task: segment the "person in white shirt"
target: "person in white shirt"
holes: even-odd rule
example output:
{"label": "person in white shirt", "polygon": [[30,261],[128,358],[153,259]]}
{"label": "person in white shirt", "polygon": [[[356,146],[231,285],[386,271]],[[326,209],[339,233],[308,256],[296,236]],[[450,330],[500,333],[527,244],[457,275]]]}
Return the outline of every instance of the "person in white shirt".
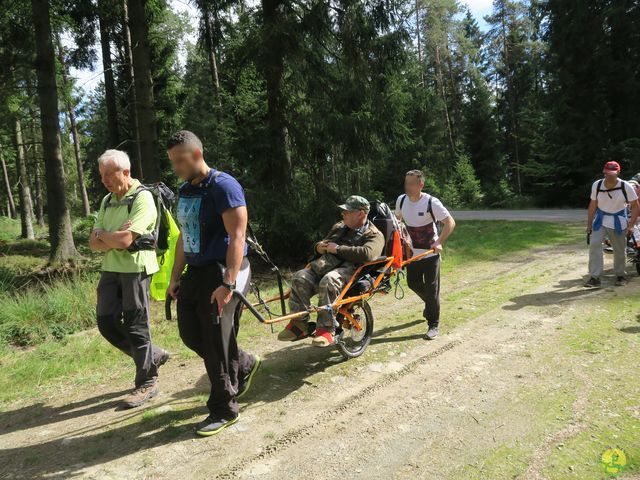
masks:
{"label": "person in white shirt", "polygon": [[[414,257],[433,248],[435,252],[407,265],[407,281],[409,288],[417,294],[426,304],[423,313],[428,325],[426,339],[433,340],[438,334],[440,311],[440,300],[439,296],[440,282],[440,254],[444,243],[453,231],[455,227],[455,221],[439,199],[421,191],[424,187],[424,173],[419,170],[412,170],[406,173],[404,182],[405,194],[399,196],[396,202],[395,215],[406,225],[414,247]],[[442,222],[444,226],[442,233],[438,233],[436,222]]]}
{"label": "person in white shirt", "polygon": [[[640,218],[637,218],[631,234],[633,241],[638,245],[640,242]],[[633,188],[640,201],[640,183],[635,180],[630,180],[629,183]],[[640,207],[639,211],[640,212]]]}
{"label": "person in white shirt", "polygon": [[[614,272],[616,276],[615,286],[621,286],[626,284],[625,273],[627,234],[633,230],[638,216],[638,196],[634,188],[627,182],[618,178],[621,169],[619,164],[614,161],[606,162],[603,170],[604,178],[596,181],[592,186],[591,193],[591,199],[588,209],[587,233],[590,237],[589,248],[589,280],[585,283],[585,287],[600,287],[601,283],[600,278],[603,272],[603,251],[602,244],[605,236],[609,239],[614,253]],[[630,209],[630,218],[627,217],[627,205]]]}

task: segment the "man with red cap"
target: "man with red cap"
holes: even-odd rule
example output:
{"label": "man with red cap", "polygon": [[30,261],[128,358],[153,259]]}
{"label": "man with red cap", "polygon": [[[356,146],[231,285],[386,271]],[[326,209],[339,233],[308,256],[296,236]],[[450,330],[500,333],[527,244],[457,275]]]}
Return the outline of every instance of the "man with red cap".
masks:
{"label": "man with red cap", "polygon": [[[634,189],[629,183],[618,178],[621,169],[619,164],[614,161],[608,161],[603,168],[604,178],[598,180],[592,185],[591,194],[591,199],[588,209],[588,217],[587,232],[590,236],[589,259],[589,271],[590,279],[585,283],[585,287],[598,287],[602,284],[600,278],[603,272],[603,251],[602,244],[605,236],[609,239],[614,253],[614,272],[616,276],[615,286],[626,285],[625,272],[627,233],[632,230],[638,216],[638,197]],[[628,218],[628,207],[631,211]]]}

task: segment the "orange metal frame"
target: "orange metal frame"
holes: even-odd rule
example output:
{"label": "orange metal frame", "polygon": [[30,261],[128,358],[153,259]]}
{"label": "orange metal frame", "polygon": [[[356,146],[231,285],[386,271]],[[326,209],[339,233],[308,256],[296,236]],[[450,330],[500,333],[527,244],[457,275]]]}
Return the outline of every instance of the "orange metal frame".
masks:
{"label": "orange metal frame", "polygon": [[[292,313],[270,319],[265,319],[265,324],[273,324],[292,320],[303,317],[311,313],[324,310],[329,307],[334,311],[344,316],[351,325],[358,330],[363,329],[359,322],[349,311],[349,307],[354,303],[361,300],[365,300],[371,297],[376,293],[375,291],[391,268],[391,276],[395,275],[399,268],[393,266],[395,257],[389,256],[366,263],[357,268],[351,276],[349,280],[343,288],[337,299],[331,304],[320,306],[311,306],[304,311]],[[362,294],[345,298],[346,294],[357,279],[364,268],[377,264],[381,264],[382,267],[377,275],[371,288],[366,292]],[[431,254],[436,252],[432,249],[401,262],[401,269],[411,263],[419,260]],[[280,296],[275,296],[265,300],[264,303],[269,303],[281,300]],[[290,297],[291,293],[291,288],[284,293],[282,298],[286,299]],[[263,303],[254,303],[253,307],[260,307]]]}

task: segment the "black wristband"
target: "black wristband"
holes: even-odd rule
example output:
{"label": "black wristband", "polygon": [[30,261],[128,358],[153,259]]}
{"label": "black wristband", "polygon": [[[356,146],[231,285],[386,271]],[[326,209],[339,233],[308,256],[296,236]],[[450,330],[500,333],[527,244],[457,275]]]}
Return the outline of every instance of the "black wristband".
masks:
{"label": "black wristband", "polygon": [[234,283],[227,283],[223,281],[222,283],[222,287],[223,286],[228,289],[228,290],[233,291],[236,289],[236,284]]}

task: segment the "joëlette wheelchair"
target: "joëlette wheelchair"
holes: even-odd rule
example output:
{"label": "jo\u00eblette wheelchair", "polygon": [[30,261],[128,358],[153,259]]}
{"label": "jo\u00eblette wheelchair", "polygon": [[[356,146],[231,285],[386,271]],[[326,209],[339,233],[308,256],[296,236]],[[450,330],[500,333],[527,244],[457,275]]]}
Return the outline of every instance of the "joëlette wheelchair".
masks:
{"label": "jo\u00eblette wheelchair", "polygon": [[[289,298],[291,290],[284,291],[282,274],[257,242],[252,231],[247,235],[248,241],[253,250],[270,265],[277,276],[279,295],[262,301],[257,291],[258,302],[252,303],[240,292],[233,292],[245,306],[262,324],[272,324],[294,320],[324,310],[330,310],[336,318],[337,324],[334,344],[345,359],[359,357],[365,350],[373,337],[374,317],[369,301],[375,295],[389,293],[393,287],[392,278],[408,264],[417,261],[434,252],[429,250],[403,261],[399,237],[399,227],[396,218],[388,215],[382,218],[370,213],[370,219],[379,230],[384,234],[386,242],[380,257],[357,268],[332,304],[317,306],[311,305],[306,310],[287,314],[285,300]],[[280,301],[281,316],[273,316],[268,303]],[[383,204],[386,209],[390,214],[389,207]]]}

